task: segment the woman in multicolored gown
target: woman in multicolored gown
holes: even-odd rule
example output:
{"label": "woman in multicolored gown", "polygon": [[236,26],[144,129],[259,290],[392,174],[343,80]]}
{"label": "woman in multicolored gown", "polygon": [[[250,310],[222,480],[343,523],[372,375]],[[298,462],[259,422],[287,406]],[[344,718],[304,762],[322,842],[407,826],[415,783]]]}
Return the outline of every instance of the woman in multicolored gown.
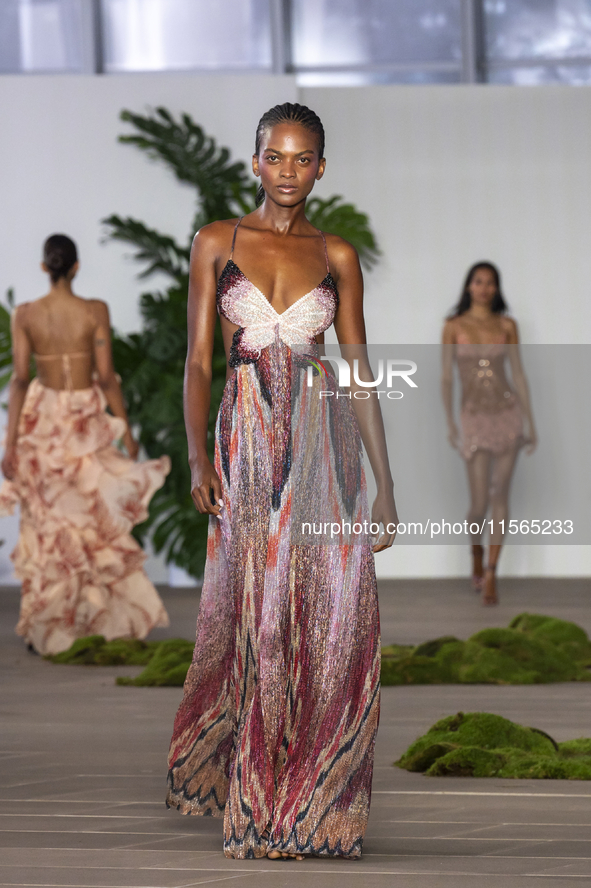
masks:
{"label": "woman in multicolored gown", "polygon": [[[502,546],[503,528],[507,525],[510,482],[520,448],[525,445],[529,454],[536,447],[536,434],[529,398],[528,389],[519,354],[517,324],[505,314],[507,307],[501,291],[499,270],[490,262],[478,262],[469,269],[459,301],[453,314],[446,322],[443,334],[444,352],[443,393],[448,422],[450,443],[458,449],[466,462],[471,499],[468,521],[482,526],[490,507],[492,524],[486,567],[480,533],[472,535],[473,588],[482,593],[482,604],[497,605],[496,570]],[[462,387],[461,415],[461,435],[454,420],[452,391],[454,358],[457,363]],[[509,360],[515,391],[507,379],[504,365]]]}
{"label": "woman in multicolored gown", "polygon": [[[253,170],[262,180],[261,207],[242,219],[211,224],[200,231],[193,244],[188,314],[189,348],[186,369],[185,408],[194,500],[199,511],[212,515],[193,663],[188,674],[170,748],[167,804],[186,814],[224,816],[224,854],[237,858],[323,855],[359,858],[368,815],[379,704],[380,646],[377,593],[373,553],[392,544],[394,533],[352,537],[346,528],[336,539],[301,540],[294,515],[315,514],[353,521],[354,529],[369,519],[360,438],[360,429],[379,488],[371,520],[394,532],[397,518],[378,399],[357,400],[338,388],[331,373],[311,371],[325,330],[333,323],[342,346],[365,344],[361,272],[356,251],[341,238],[320,233],[305,218],[305,200],[324,171],[324,132],[318,116],[303,106],[287,103],[266,113],[258,125]],[[213,340],[218,311],[230,366],[216,427],[215,467],[209,462],[206,446]],[[371,379],[366,358],[360,358],[358,379]]]}
{"label": "woman in multicolored gown", "polygon": [[[64,235],[53,235],[45,242],[43,268],[50,276],[51,284],[48,296],[17,306],[12,317],[13,374],[10,386],[8,424],[2,468],[6,480],[0,489],[0,514],[8,515],[20,504],[20,536],[12,556],[16,575],[21,581],[21,610],[16,632],[39,654],[54,654],[68,649],[77,638],[100,633],[108,639],[119,637],[144,638],[154,626],[168,626],[168,617],[158,593],[143,571],[144,553],[130,534],[133,525],[145,520],[150,499],[171,468],[168,457],[137,463],[138,446],[130,432],[120,386],[112,365],[109,313],[104,301],[82,299],[72,292],[72,281],[79,267],[74,241]],[[30,382],[30,355],[34,356],[38,375]],[[122,438],[131,460],[112,444]]]}

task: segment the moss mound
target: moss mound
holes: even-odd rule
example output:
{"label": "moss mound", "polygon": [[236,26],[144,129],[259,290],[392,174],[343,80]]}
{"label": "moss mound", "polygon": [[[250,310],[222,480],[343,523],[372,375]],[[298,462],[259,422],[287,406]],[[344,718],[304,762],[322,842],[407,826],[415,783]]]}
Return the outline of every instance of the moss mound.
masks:
{"label": "moss mound", "polygon": [[548,735],[538,729],[522,726],[500,716],[488,713],[459,713],[439,721],[424,735],[412,744],[395,765],[410,771],[421,772],[431,776],[459,776],[546,779],[578,779],[591,780],[591,739],[582,738],[558,744]]}
{"label": "moss mound", "polygon": [[147,642],[135,639],[117,639],[107,642],[103,636],[96,635],[76,640],[67,651],[45,658],[55,663],[75,665],[96,665],[103,666],[114,665],[145,666],[146,668],[135,678],[121,677],[117,678],[117,684],[143,686],[182,686],[192,659],[194,644],[184,639],[172,639],[161,642]]}
{"label": "moss mound", "polygon": [[382,684],[387,685],[462,683],[523,684],[591,680],[591,642],[583,629],[575,624],[550,617],[524,613],[515,618],[508,627],[481,630],[466,641],[461,641],[452,636],[444,636],[414,647],[394,645],[382,649]]}
{"label": "moss mound", "polygon": [[58,654],[45,657],[55,663],[77,665],[146,665],[154,654],[159,642],[147,642],[136,639],[115,639],[109,642],[101,635],[93,635],[75,641],[68,650]]}
{"label": "moss mound", "polygon": [[181,639],[172,639],[158,643],[156,651],[146,667],[136,678],[118,677],[116,681],[120,685],[149,686],[183,686],[193,655],[194,643]]}
{"label": "moss mound", "polygon": [[[483,629],[464,642],[452,636],[443,636],[416,646],[394,644],[382,648],[382,685],[465,683],[526,684],[591,680],[591,642],[583,629],[573,623],[541,615],[524,613],[514,619],[507,628]],[[182,685],[192,659],[193,643],[183,639],[172,639],[162,642],[148,642],[130,639],[118,639],[108,642],[100,634],[77,640],[68,651],[46,658],[56,663],[79,665],[139,665],[147,667],[137,678],[117,678],[119,684],[146,686]]]}

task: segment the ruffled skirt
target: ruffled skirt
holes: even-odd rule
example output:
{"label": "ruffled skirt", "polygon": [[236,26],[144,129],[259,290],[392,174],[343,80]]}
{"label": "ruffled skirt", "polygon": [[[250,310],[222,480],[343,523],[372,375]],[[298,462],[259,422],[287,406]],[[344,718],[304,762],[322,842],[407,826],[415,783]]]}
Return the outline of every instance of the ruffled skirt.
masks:
{"label": "ruffled skirt", "polygon": [[123,420],[107,414],[105,397],[98,385],[75,391],[47,389],[36,379],[30,384],[20,420],[17,445],[18,467],[14,481],[4,481],[0,490],[0,515],[12,514],[17,503],[21,513],[19,541],[11,556],[17,577],[22,582],[20,619],[15,630],[41,654],[53,654],[68,649],[77,638],[100,633],[108,639],[119,637],[144,638],[155,626],[168,626],[168,616],[158,593],[143,571],[145,553],[130,534],[132,527],[147,518],[147,507],[154,492],[162,485],[171,465],[168,456],[136,464],[112,445],[125,431]]}

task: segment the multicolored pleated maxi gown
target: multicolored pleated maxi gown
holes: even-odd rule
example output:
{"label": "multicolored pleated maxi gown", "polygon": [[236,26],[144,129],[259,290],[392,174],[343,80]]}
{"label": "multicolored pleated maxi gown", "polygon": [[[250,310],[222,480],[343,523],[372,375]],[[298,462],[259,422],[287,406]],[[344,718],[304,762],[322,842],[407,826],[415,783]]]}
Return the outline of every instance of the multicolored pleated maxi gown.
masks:
{"label": "multicolored pleated maxi gown", "polygon": [[210,517],[207,557],[194,652],[170,746],[167,805],[186,813],[224,817],[224,854],[236,858],[260,858],[270,851],[359,858],[369,811],[375,739],[379,715],[380,643],[376,580],[370,542],[339,539],[293,543],[296,514],[314,516],[315,501],[320,515],[356,521],[369,519],[358,428],[349,400],[318,395],[321,389],[335,388],[335,379],[308,372],[304,345],[312,355],[315,337],[331,325],[339,298],[330,271],[321,284],[280,315],[230,258],[218,284],[218,310],[237,326],[230,361],[236,371],[226,384],[217,422],[215,464],[223,489],[222,520]]}

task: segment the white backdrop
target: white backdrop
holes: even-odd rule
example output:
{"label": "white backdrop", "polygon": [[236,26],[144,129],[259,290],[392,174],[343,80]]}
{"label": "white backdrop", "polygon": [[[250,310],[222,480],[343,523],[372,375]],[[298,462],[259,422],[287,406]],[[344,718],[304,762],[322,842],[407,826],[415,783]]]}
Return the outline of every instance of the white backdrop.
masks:
{"label": "white backdrop", "polygon": [[[0,221],[0,292],[14,285],[18,302],[42,295],[46,283],[38,267],[42,240],[56,230],[71,234],[79,245],[82,265],[76,288],[81,295],[103,298],[110,304],[113,324],[122,331],[138,329],[137,296],[147,285],[136,280],[137,269],[124,246],[101,243],[101,218],[112,213],[129,214],[180,238],[187,237],[193,210],[193,192],[131,146],[118,145],[116,137],[128,128],[117,119],[122,107],[138,111],[164,103],[172,112],[187,111],[238,158],[250,160],[256,123],[261,113],[273,104],[298,98],[317,110],[326,126],[328,167],[318,194],[341,193],[369,214],[384,253],[378,268],[368,277],[366,312],[369,342],[437,343],[443,318],[456,299],[465,270],[475,259],[490,258],[500,266],[511,311],[517,319],[525,343],[582,343],[589,340],[591,305],[589,298],[591,223],[591,174],[588,157],[591,133],[591,88],[486,86],[297,89],[292,77],[146,74],[101,77],[0,77],[2,210]],[[451,576],[466,572],[466,553],[458,547],[397,546],[375,562],[380,576]],[[591,547],[508,547],[502,559],[503,574],[586,575],[591,571]],[[16,537],[16,520],[4,519],[1,534],[7,543],[0,551],[0,582],[9,581],[8,553]],[[155,580],[164,580],[162,565],[151,559],[148,569]],[[541,475],[554,467],[538,464]]]}

